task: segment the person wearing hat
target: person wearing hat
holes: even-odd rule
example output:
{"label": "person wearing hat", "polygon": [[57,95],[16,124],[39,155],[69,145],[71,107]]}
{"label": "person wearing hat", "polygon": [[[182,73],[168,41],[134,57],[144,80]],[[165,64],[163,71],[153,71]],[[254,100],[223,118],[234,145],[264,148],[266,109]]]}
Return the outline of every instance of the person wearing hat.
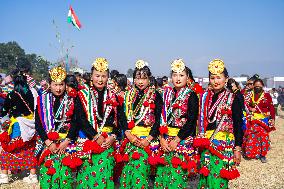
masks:
{"label": "person wearing hat", "polygon": [[199,134],[195,139],[193,145],[198,148],[202,152],[200,162],[201,167],[199,171],[200,177],[198,188],[228,188],[228,181],[236,178],[240,176],[236,166],[240,164],[241,158],[241,148],[243,140],[242,117],[242,109],[238,98],[236,98],[234,94],[225,88],[229,76],[227,70],[223,61],[219,59],[215,59],[209,63],[208,70],[209,68],[209,79],[212,89],[207,91],[201,96],[200,101],[199,125],[198,130]]}
{"label": "person wearing hat", "polygon": [[118,146],[117,136],[119,135],[122,126],[124,116],[123,107],[119,104],[118,99],[115,93],[107,88],[107,84],[109,77],[109,70],[108,61],[104,58],[97,58],[94,62],[91,70],[92,86],[83,89],[78,92],[78,97],[76,100],[74,109],[76,110],[75,117],[77,128],[79,131],[79,137],[77,141],[78,152],[80,150],[80,156],[83,161],[83,163],[78,172],[77,179],[77,189],[86,188],[114,188],[113,171],[115,164],[114,154],[117,150]]}
{"label": "person wearing hat", "polygon": [[125,132],[125,139],[121,145],[121,151],[123,155],[122,159],[125,163],[121,176],[120,183],[120,188],[127,188],[131,189],[136,188],[149,188],[149,177],[151,173],[151,165],[155,165],[152,160],[156,155],[159,143],[156,139],[159,133],[160,120],[163,102],[162,98],[158,91],[156,90],[154,85],[150,85],[151,71],[147,64],[144,60],[138,60],[133,74],[134,87],[125,93],[125,113],[127,121],[127,128]]}
{"label": "person wearing hat", "polygon": [[198,96],[193,90],[189,88],[188,83],[191,74],[191,70],[185,65],[182,59],[175,59],[171,65],[172,70],[171,73],[171,78],[174,86],[173,90],[166,90],[163,94],[164,103],[162,112],[159,142],[161,146],[157,158],[158,163],[157,166],[157,176],[154,184],[154,188],[187,188],[188,184],[188,175],[196,173],[197,167],[197,155],[192,145],[193,139],[195,137],[199,103]]}
{"label": "person wearing hat", "polygon": [[5,117],[6,121],[0,121],[3,122],[0,140],[3,150],[0,156],[0,161],[1,169],[3,170],[0,176],[0,183],[9,183],[8,170],[12,171],[25,170],[30,170],[30,175],[24,178],[24,181],[30,183],[37,183],[36,166],[36,159],[34,155],[34,151],[36,143],[35,128],[35,121],[34,114],[35,108],[37,104],[37,93],[35,89],[29,88],[26,77],[23,72],[17,69],[18,70],[13,71],[13,90],[9,92],[6,98],[1,112],[0,117]]}
{"label": "person wearing hat", "polygon": [[35,124],[37,132],[40,136],[40,140],[38,140],[37,147],[34,153],[39,156],[38,164],[40,165],[40,187],[43,189],[71,189],[73,181],[72,175],[72,170],[81,165],[81,160],[75,152],[74,142],[77,134],[76,125],[73,120],[74,102],[74,98],[68,95],[66,91],[66,70],[62,67],[53,67],[49,72],[49,76],[48,80],[50,88],[50,91],[39,96],[37,100],[37,108],[35,114]]}

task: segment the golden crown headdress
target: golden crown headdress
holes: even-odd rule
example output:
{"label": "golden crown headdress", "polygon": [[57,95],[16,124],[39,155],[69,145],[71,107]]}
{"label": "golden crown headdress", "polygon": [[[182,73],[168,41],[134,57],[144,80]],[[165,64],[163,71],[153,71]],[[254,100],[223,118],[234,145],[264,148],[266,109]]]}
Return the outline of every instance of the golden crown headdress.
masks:
{"label": "golden crown headdress", "polygon": [[61,82],[65,80],[67,74],[65,69],[63,67],[59,66],[57,67],[55,67],[49,70],[50,77],[52,81],[57,82]]}
{"label": "golden crown headdress", "polygon": [[225,69],[225,65],[223,61],[219,59],[215,59],[209,63],[208,68],[209,72],[212,74],[217,75],[223,73],[224,69]]}
{"label": "golden crown headdress", "polygon": [[137,60],[135,65],[137,69],[141,69],[146,66],[148,66],[148,63],[143,60]]}
{"label": "golden crown headdress", "polygon": [[93,63],[92,65],[97,71],[102,72],[107,71],[108,69],[108,63],[107,59],[103,58],[97,58]]}
{"label": "golden crown headdress", "polygon": [[171,65],[171,68],[173,72],[180,73],[184,71],[185,69],[185,65],[182,59],[177,59],[173,61]]}

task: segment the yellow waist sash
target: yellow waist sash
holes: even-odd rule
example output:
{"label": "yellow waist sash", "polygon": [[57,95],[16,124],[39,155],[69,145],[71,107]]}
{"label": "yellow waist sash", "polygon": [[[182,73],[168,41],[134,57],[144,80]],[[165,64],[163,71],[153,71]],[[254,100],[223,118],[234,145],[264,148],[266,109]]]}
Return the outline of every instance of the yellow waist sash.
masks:
{"label": "yellow waist sash", "polygon": [[260,113],[253,113],[253,119],[262,119],[266,118],[266,116]]}
{"label": "yellow waist sash", "polygon": [[168,128],[168,135],[171,136],[177,136],[180,129],[181,128],[169,127]]}
{"label": "yellow waist sash", "polygon": [[59,140],[62,140],[66,138],[67,137],[67,133],[59,133]]}
{"label": "yellow waist sash", "polygon": [[[235,138],[233,134],[225,131],[220,131],[215,135],[214,139],[219,140],[227,140],[229,138],[230,140],[234,140]],[[214,130],[207,130],[205,134],[206,138],[210,139],[210,138],[214,132]]]}
{"label": "yellow waist sash", "polygon": [[150,132],[151,128],[151,127],[136,126],[133,128],[132,127],[131,134],[135,135],[139,137],[144,136],[148,136]]}
{"label": "yellow waist sash", "polygon": [[[113,127],[107,126],[103,127],[103,128],[101,132],[104,132],[109,133],[113,131]],[[59,133],[59,140],[65,139],[67,137],[67,133]]]}
{"label": "yellow waist sash", "polygon": [[104,132],[109,133],[113,131],[113,127],[109,126],[104,126],[101,131],[102,132]]}
{"label": "yellow waist sash", "polygon": [[[12,132],[13,128],[13,123],[14,125],[17,121],[18,122],[17,118],[16,118],[12,116],[10,119],[10,124],[8,130],[8,132],[9,136]],[[34,118],[34,114],[31,114],[27,116],[21,116],[21,117],[31,120]]]}
{"label": "yellow waist sash", "polygon": [[[101,132],[104,132],[109,133],[113,131],[113,127],[107,126],[103,127],[103,128]],[[59,140],[65,139],[67,137],[67,133],[59,133]]]}
{"label": "yellow waist sash", "polygon": [[[112,132],[113,128],[113,127],[108,126],[104,126],[101,132],[105,132],[108,133]],[[59,140],[65,139],[67,137],[67,133],[59,133]]]}

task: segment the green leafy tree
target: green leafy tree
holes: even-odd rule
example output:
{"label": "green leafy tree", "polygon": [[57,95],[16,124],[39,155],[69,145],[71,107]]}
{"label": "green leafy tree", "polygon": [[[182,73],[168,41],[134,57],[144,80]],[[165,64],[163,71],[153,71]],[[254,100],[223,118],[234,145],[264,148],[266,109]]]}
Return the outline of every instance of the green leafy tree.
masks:
{"label": "green leafy tree", "polygon": [[10,74],[12,70],[16,69],[17,68],[29,68],[32,75],[36,81],[40,81],[48,76],[48,69],[51,64],[51,63],[40,56],[39,56],[35,54],[25,54],[25,50],[21,48],[18,43],[13,41],[13,42],[4,43],[0,43],[0,72],[8,74]]}
{"label": "green leafy tree", "polygon": [[17,67],[17,63],[16,65],[18,59],[21,58],[25,57],[25,51],[17,44],[18,43],[13,41],[13,42],[4,43],[0,43],[0,66],[1,70],[0,71],[8,73],[10,71],[16,68]]}

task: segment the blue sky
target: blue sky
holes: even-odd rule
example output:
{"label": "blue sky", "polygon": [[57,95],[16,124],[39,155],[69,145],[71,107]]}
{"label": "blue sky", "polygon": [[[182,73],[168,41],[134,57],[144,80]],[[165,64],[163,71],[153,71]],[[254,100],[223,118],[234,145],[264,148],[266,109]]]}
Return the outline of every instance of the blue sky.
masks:
{"label": "blue sky", "polygon": [[[109,61],[111,67],[125,74],[128,68],[133,68],[137,59],[144,59],[149,62],[152,72],[156,75],[168,75],[170,71],[170,62],[176,58],[183,58],[188,66],[192,69],[194,76],[208,76],[207,66],[210,60],[217,58],[223,59],[231,76],[242,74],[250,74],[259,73],[262,77],[273,76],[284,76],[284,0],[278,0],[165,0],[93,0],[75,1],[51,0],[47,1],[33,0],[22,1],[18,0],[10,1],[0,0],[0,15],[2,19],[2,25],[0,31],[0,42],[16,41],[29,53],[36,53],[51,61],[55,61],[61,56],[59,50],[60,46],[56,37],[56,31],[52,21],[54,19],[61,35],[61,41],[68,47],[75,45],[71,50],[71,56],[76,57],[81,67],[89,70],[94,59],[99,56],[106,57]],[[67,12],[71,3],[83,26],[81,31],[76,30],[73,26],[67,23]]]}

